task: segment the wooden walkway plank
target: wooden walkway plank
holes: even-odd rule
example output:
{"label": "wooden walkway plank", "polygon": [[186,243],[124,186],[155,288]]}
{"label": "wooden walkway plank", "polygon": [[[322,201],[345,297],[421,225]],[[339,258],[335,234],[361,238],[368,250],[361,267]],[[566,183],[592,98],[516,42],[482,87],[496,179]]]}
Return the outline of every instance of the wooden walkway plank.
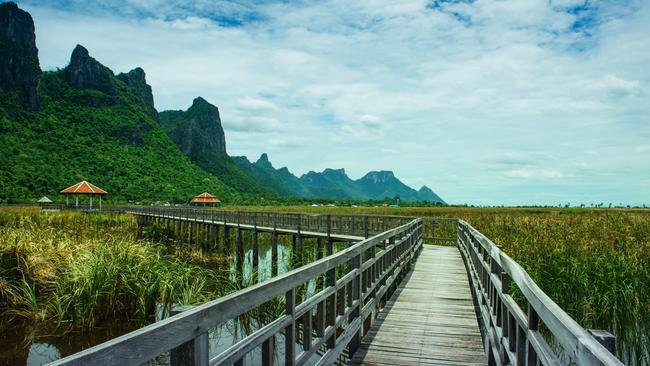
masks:
{"label": "wooden walkway plank", "polygon": [[411,273],[405,279],[377,318],[375,323],[363,339],[360,347],[351,360],[352,365],[486,365],[487,361],[475,312],[466,271],[460,254],[457,248],[425,245]]}

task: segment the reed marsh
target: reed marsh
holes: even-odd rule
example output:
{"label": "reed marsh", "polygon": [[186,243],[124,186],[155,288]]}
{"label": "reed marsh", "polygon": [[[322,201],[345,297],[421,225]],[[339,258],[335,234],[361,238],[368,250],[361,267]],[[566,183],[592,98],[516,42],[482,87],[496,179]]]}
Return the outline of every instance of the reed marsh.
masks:
{"label": "reed marsh", "polygon": [[31,209],[1,209],[0,214],[0,304],[6,315],[38,321],[50,321],[73,328],[90,328],[112,318],[134,319],[145,322],[153,316],[157,304],[168,306],[174,303],[194,304],[218,297],[222,291],[218,285],[221,281],[221,273],[186,261],[170,252],[170,248],[151,241],[138,239],[138,227],[133,217],[113,213],[87,214],[74,212],[44,213]]}
{"label": "reed marsh", "polygon": [[[231,253],[221,249],[205,252],[198,246],[181,245],[165,227],[150,225],[140,229],[132,216],[108,213],[88,214],[70,212],[44,213],[32,208],[0,208],[0,306],[2,313],[35,324],[54,324],[70,329],[92,329],[117,317],[144,324],[151,321],[157,305],[168,307],[173,303],[198,304],[248,286],[271,275],[270,253],[260,237],[260,272],[252,268],[252,251],[247,248],[241,274]],[[629,365],[649,365],[650,323],[650,210],[414,208],[242,207],[235,209],[280,211],[361,214],[382,214],[431,217],[457,217],[467,221],[487,236],[524,267],[539,286],[583,327],[609,330],[617,336],[620,357]],[[264,314],[280,311],[282,303],[276,301],[257,311],[252,318],[241,317],[241,324],[230,325],[233,329],[258,327]],[[296,263],[288,244],[279,247],[280,274],[302,263]],[[312,243],[305,241],[311,249],[304,253],[303,263],[316,259]],[[304,288],[306,297],[314,291],[312,283]]]}
{"label": "reed marsh", "polygon": [[[0,352],[0,366],[26,362],[36,352],[45,352],[51,361],[138,328],[166,316],[172,305],[200,304],[252,285],[271,276],[271,248],[266,237],[260,235],[260,266],[256,269],[252,264],[252,248],[247,247],[244,263],[239,264],[233,250],[222,245],[206,252],[201,246],[181,241],[163,225],[155,223],[139,227],[135,217],[118,213],[42,212],[37,208],[21,207],[0,207],[0,320],[0,343],[7,347],[7,352]],[[214,330],[215,338],[212,347],[222,351],[234,341],[271,320],[284,308],[282,301],[273,300]],[[278,273],[285,272],[304,262],[294,259],[288,242],[278,244]],[[306,253],[303,261],[311,261],[313,256]],[[250,238],[245,236],[245,242],[250,244]]]}

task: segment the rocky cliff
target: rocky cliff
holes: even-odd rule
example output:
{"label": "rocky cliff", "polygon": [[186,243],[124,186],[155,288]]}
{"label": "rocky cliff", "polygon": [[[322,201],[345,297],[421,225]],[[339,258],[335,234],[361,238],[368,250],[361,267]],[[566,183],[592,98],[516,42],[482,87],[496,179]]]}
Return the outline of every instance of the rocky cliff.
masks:
{"label": "rocky cliff", "polygon": [[171,139],[186,156],[195,164],[225,181],[239,191],[249,193],[268,193],[273,191],[250,175],[242,171],[227,154],[226,149],[225,135],[218,108],[201,97],[197,97],[186,111],[164,111],[159,114],[161,125]]}
{"label": "rocky cliff", "polygon": [[77,45],[72,53],[69,65],[65,69],[65,78],[70,84],[80,89],[92,89],[100,91],[110,95],[117,95],[117,87],[113,72],[108,68],[90,56],[88,50],[81,45]]}
{"label": "rocky cliff", "polygon": [[19,101],[26,104],[32,109],[38,109],[40,104],[39,87],[41,72],[35,40],[35,32],[33,20],[30,14],[18,8],[14,2],[0,3],[0,89],[10,95],[15,95]]}
{"label": "rocky cliff", "polygon": [[154,106],[154,102],[152,90],[151,86],[147,84],[145,72],[142,68],[138,67],[126,73],[122,73],[117,76],[118,79],[122,81],[133,90],[134,93],[147,105],[153,108]]}

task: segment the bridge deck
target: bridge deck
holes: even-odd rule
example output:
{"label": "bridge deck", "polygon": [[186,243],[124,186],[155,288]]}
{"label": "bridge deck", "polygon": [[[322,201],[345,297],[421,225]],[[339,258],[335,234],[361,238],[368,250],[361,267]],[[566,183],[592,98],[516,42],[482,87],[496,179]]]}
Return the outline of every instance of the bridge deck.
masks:
{"label": "bridge deck", "polygon": [[487,359],[484,351],[470,291],[468,280],[461,256],[457,248],[425,245],[423,250],[412,271],[398,288],[363,340],[351,363],[367,365],[487,365]]}

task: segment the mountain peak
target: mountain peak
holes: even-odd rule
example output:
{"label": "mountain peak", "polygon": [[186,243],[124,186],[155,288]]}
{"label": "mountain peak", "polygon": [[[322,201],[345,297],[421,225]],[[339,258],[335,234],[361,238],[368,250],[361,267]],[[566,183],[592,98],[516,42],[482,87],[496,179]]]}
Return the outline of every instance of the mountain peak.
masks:
{"label": "mountain peak", "polygon": [[127,73],[120,73],[117,77],[125,83],[135,92],[137,96],[141,98],[144,103],[149,106],[153,107],[154,105],[153,95],[151,86],[146,82],[146,75],[143,69],[139,67],[135,68]]}
{"label": "mountain peak", "polygon": [[385,171],[372,171],[368,173],[363,177],[362,176],[361,180],[370,181],[374,183],[383,183],[396,179],[394,173],[391,171],[383,170]]}
{"label": "mountain peak", "polygon": [[271,163],[269,160],[267,153],[262,153],[260,157],[256,162],[255,164],[261,168],[274,169],[273,165]]}
{"label": "mountain peak", "polygon": [[[196,97],[193,101],[192,105],[185,111],[169,111],[160,113],[161,123],[168,134],[186,156],[187,156],[193,161],[202,161],[209,160],[207,156],[213,156],[213,160],[223,159],[227,154],[226,149],[225,134],[221,123],[220,114],[218,108],[201,97]],[[207,166],[211,162],[206,161],[204,165]]]}
{"label": "mountain peak", "polygon": [[218,109],[216,106],[208,102],[207,100],[200,96],[199,96],[194,99],[191,107],[189,108],[204,107],[210,107]]}
{"label": "mountain peak", "polygon": [[71,61],[74,61],[73,60],[77,62],[81,59],[85,58],[90,57],[89,52],[85,47],[79,44],[77,44],[74,49],[71,56]]}
{"label": "mountain peak", "polygon": [[323,170],[322,174],[332,176],[345,176],[346,174],[345,169],[341,168],[339,169],[335,169],[327,168]]}
{"label": "mountain peak", "polygon": [[114,79],[114,75],[112,71],[89,55],[88,49],[78,44],[74,49],[72,53],[69,65],[65,69],[65,76],[66,80],[76,87],[82,89],[94,89],[112,95],[117,94],[117,87]]}

